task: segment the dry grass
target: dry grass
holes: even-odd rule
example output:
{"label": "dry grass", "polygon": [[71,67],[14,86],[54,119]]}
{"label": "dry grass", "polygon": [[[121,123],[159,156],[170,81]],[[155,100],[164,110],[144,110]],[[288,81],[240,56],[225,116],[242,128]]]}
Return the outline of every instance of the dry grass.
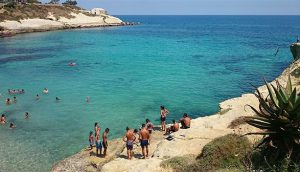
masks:
{"label": "dry grass", "polygon": [[61,17],[69,18],[73,18],[75,17],[71,15],[71,12],[75,13],[79,13],[79,7],[70,6],[52,5],[46,5],[30,4],[27,4],[23,5],[18,5],[14,8],[10,8],[6,7],[1,11],[0,16],[0,22],[6,20],[12,20],[19,21],[23,19],[33,18],[37,18],[46,19],[48,15],[49,12],[52,13],[55,18],[58,19]]}
{"label": "dry grass", "polygon": [[170,159],[166,160],[161,163],[161,168],[162,166],[164,170],[167,171],[181,172],[183,168],[188,166],[196,162],[196,156],[194,155],[184,155],[186,156],[178,157],[174,157]]}
{"label": "dry grass", "polygon": [[236,129],[235,128],[241,125],[246,124],[246,122],[250,119],[244,116],[240,116],[242,117],[239,117],[232,121],[228,126],[228,128],[232,129]]}

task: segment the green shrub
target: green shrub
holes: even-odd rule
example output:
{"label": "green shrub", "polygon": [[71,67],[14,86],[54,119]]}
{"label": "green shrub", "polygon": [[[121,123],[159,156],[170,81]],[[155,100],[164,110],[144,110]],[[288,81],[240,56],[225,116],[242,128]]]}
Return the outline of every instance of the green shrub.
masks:
{"label": "green shrub", "polygon": [[242,137],[238,135],[234,134],[230,134],[225,136],[217,138],[212,141],[206,145],[204,147],[201,154],[197,158],[197,162],[185,168],[184,171],[213,171],[220,169],[244,169],[244,165],[243,163],[247,154],[252,151],[252,147],[250,141],[246,137]]}
{"label": "green shrub", "polygon": [[12,1],[8,3],[5,5],[5,7],[10,8],[16,8],[17,4],[15,1]]}
{"label": "green shrub", "polygon": [[228,134],[228,135],[221,137],[215,139],[206,145],[204,147],[201,154],[197,156],[195,160],[191,160],[185,157],[177,157],[167,160],[162,163],[162,167],[171,167],[175,171],[194,172],[198,172],[217,171],[215,170],[224,171],[245,171],[245,157],[250,154],[252,150],[252,146],[250,142],[246,137],[242,137],[238,135],[234,134]]}

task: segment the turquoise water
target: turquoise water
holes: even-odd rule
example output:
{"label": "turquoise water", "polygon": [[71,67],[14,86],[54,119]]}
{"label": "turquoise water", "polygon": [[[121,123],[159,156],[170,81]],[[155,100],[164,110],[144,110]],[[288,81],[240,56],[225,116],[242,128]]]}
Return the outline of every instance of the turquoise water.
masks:
{"label": "turquoise water", "polygon": [[[147,118],[151,119],[155,124],[159,124],[159,106],[163,104],[170,110],[170,116],[167,120],[178,119],[185,111],[193,117],[197,117],[212,114],[218,111],[218,103],[224,100],[253,90],[249,84],[261,85],[263,75],[269,80],[275,79],[292,60],[288,45],[296,39],[296,34],[300,35],[300,16],[119,16],[126,21],[135,21],[144,24],[136,26],[57,31],[19,35],[9,38],[0,39],[0,91],[3,95],[0,99],[0,113],[5,113],[9,122],[14,121],[18,127],[12,130],[5,126],[0,126],[0,171],[49,171],[54,163],[80,150],[88,144],[88,132],[93,129],[94,121],[99,121],[102,129],[107,127],[111,128],[110,139],[118,137],[122,135],[126,126],[137,127]],[[11,96],[6,93],[9,88],[23,88],[27,92],[23,95],[17,95],[18,102],[9,106],[5,105],[5,99]],[[32,117],[28,120],[24,119],[24,111],[29,111]],[[49,90],[49,94],[44,96],[41,92],[46,86]],[[70,61],[78,63],[74,68],[67,65]],[[40,94],[41,100],[35,101],[35,94]],[[56,96],[63,99],[59,102],[54,101]],[[90,103],[85,102],[86,96],[90,96]],[[278,55],[274,57],[277,47],[280,47]]]}

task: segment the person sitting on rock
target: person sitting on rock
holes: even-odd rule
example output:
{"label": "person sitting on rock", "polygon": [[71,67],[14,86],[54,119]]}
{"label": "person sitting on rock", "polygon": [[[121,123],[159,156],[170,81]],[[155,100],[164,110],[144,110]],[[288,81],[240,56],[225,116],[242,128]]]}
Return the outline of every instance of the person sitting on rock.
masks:
{"label": "person sitting on rock", "polygon": [[153,125],[149,119],[146,119],[146,128],[149,132],[149,134],[151,134],[153,130],[154,126]]}
{"label": "person sitting on rock", "polygon": [[183,118],[180,119],[181,125],[181,129],[186,129],[190,128],[190,125],[191,121],[190,117],[188,117],[187,113],[184,113]]}
{"label": "person sitting on rock", "polygon": [[172,133],[170,132],[175,132],[179,130],[179,124],[174,120],[172,120],[173,124],[173,125],[166,129],[166,131],[165,135]]}

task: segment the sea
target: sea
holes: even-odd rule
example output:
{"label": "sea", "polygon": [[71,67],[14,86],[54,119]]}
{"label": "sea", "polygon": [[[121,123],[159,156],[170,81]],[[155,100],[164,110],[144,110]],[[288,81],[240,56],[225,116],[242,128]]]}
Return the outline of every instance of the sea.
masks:
{"label": "sea", "polygon": [[[16,124],[16,128],[11,129],[7,125],[0,125],[0,172],[49,172],[53,164],[79,151],[88,146],[89,131],[93,131],[94,122],[99,122],[101,129],[110,128],[109,139],[121,137],[124,133],[126,127],[137,128],[148,118],[155,124],[159,124],[159,109],[162,104],[170,111],[167,122],[173,119],[178,119],[186,112],[193,118],[210,115],[218,112],[220,102],[255,90],[251,85],[258,86],[262,85],[264,76],[268,82],[274,79],[293,61],[289,46],[300,34],[300,16],[117,16],[124,21],[140,22],[139,25],[130,26],[64,30],[36,33],[23,34],[0,39],[0,114],[6,114],[8,123],[12,122]],[[4,104],[7,98],[13,99],[13,95],[8,94],[8,89],[24,89],[26,93],[16,95],[17,102],[10,105]],[[24,112],[29,112],[30,118],[24,119]],[[45,87],[49,90],[48,94],[41,93]],[[37,93],[41,99],[36,100]],[[73,62],[76,66],[68,66]],[[57,96],[61,101],[56,101]],[[89,96],[89,102],[85,101]]]}

